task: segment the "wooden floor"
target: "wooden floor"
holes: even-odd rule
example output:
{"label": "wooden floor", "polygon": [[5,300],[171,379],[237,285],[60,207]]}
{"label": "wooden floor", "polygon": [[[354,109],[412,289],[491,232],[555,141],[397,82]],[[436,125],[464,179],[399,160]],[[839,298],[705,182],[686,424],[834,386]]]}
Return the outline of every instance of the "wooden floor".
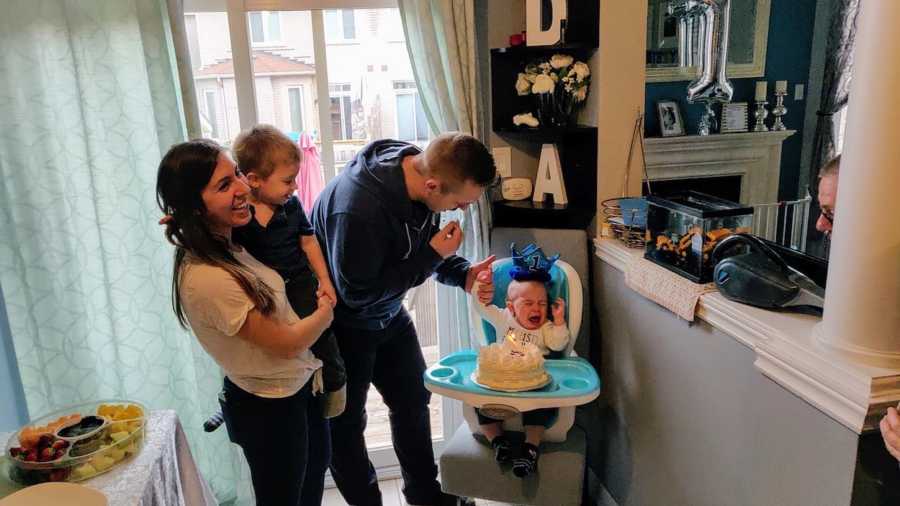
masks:
{"label": "wooden floor", "polygon": [[[368,423],[365,433],[367,444],[370,449],[391,445],[391,436],[387,409],[377,389],[371,387],[367,398],[366,409],[368,416]],[[442,420],[441,397],[437,395],[433,395],[430,402],[432,437],[437,438],[442,437]],[[426,364],[430,366],[438,360],[439,356],[438,345],[422,347]]]}
{"label": "wooden floor", "polygon": [[[382,494],[383,506],[408,506],[401,491],[402,484],[402,480],[386,480],[378,483]],[[323,506],[348,506],[336,488],[326,489],[323,501]],[[497,502],[480,500],[476,499],[476,506],[514,506],[507,503],[501,503]]]}

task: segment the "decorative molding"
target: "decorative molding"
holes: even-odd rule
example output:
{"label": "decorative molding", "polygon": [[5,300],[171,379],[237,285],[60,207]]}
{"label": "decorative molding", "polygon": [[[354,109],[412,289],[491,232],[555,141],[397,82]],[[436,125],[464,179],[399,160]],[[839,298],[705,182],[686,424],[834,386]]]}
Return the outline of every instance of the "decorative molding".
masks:
{"label": "decorative molding", "polygon": [[[761,373],[840,423],[857,433],[877,429],[878,421],[888,407],[896,405],[900,399],[900,370],[880,368],[854,362],[851,358],[819,345],[813,333],[819,319],[811,316],[767,311],[729,301],[717,292],[701,295],[697,313],[698,317],[756,352],[754,365]],[[642,254],[642,250],[628,248],[617,240],[602,238],[594,240],[596,256],[613,267],[623,271],[629,260]]]}
{"label": "decorative molding", "polygon": [[703,136],[699,135],[663,138],[645,138],[645,146],[647,171],[650,181],[728,176],[741,176],[741,202],[750,205],[777,202],[780,173],[781,150],[783,141],[795,133],[792,129],[783,131],[751,132]]}

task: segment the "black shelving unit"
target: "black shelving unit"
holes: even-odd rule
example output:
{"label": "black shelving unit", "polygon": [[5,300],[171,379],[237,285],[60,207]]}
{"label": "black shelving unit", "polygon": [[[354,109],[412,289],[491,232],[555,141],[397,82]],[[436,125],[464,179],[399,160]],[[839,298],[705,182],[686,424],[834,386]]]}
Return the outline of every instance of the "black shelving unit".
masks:
{"label": "black shelving unit", "polygon": [[[570,21],[565,44],[550,46],[521,46],[491,50],[491,110],[492,128],[495,133],[514,145],[538,147],[542,144],[555,144],[559,153],[569,203],[565,207],[551,203],[534,203],[530,200],[520,201],[498,201],[494,203],[494,224],[500,226],[582,229],[587,228],[596,213],[597,126],[577,125],[559,128],[534,128],[513,126],[512,117],[516,114],[536,110],[535,96],[518,96],[515,87],[517,77],[527,64],[539,60],[547,60],[556,53],[572,55],[576,61],[588,62],[598,45],[598,2],[581,2],[569,0]],[[586,12],[582,4],[590,5]]]}

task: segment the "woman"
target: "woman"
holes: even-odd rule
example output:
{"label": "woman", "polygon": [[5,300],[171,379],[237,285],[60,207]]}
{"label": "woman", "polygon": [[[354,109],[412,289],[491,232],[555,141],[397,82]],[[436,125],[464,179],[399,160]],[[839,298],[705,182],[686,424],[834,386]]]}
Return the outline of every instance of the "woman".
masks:
{"label": "woman", "polygon": [[249,189],[228,153],[213,141],[199,140],[174,145],[163,158],[158,169],[157,200],[166,216],[166,237],[176,248],[173,282],[173,306],[181,325],[190,327],[202,345],[225,372],[222,408],[230,439],[240,445],[248,461],[257,502],[261,505],[312,505],[321,503],[324,474],[329,458],[329,431],[319,409],[310,408],[312,375],[322,364],[308,349],[330,324],[333,316],[331,300],[319,292],[316,310],[308,317],[300,320],[288,305],[283,279],[231,241],[232,229],[247,224],[251,217],[247,198]]}

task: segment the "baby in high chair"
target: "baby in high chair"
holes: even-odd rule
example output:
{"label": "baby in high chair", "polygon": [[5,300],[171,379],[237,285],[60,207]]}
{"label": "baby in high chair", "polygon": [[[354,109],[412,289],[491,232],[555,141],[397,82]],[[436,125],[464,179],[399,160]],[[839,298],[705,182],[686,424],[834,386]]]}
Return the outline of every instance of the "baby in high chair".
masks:
{"label": "baby in high chair", "polygon": [[[547,259],[539,247],[529,243],[520,254],[512,244],[511,251],[514,266],[510,272],[511,281],[507,291],[506,307],[502,309],[494,304],[481,304],[476,297],[472,297],[474,306],[479,315],[494,327],[498,339],[511,338],[521,345],[528,343],[535,345],[545,357],[553,351],[564,351],[569,343],[570,335],[565,318],[565,301],[559,297],[550,305],[548,298],[548,286],[551,280],[550,269],[560,255]],[[539,455],[539,446],[546,427],[556,416],[558,408],[548,408],[521,412],[525,433],[525,441],[517,453],[513,450],[511,442],[504,434],[501,420],[489,417],[480,410],[476,409],[481,431],[494,450],[496,461],[500,464],[512,463],[513,473],[520,478],[536,472]],[[489,282],[491,272],[483,271],[477,279],[478,284]]]}

